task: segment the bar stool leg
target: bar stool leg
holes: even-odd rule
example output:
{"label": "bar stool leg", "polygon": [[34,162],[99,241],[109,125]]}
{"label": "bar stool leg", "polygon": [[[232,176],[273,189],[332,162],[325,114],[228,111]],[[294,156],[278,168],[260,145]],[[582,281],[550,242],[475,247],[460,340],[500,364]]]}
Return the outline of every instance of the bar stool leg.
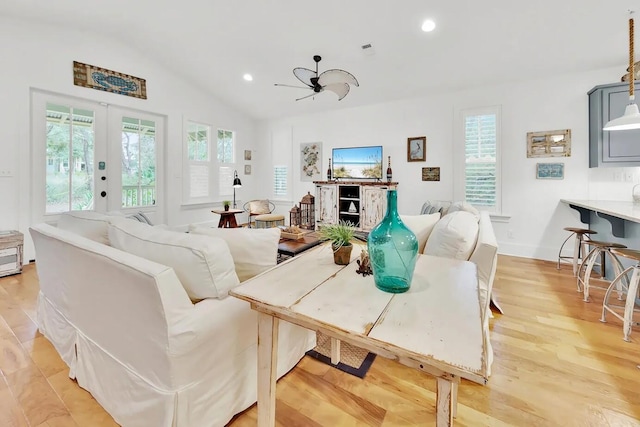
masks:
{"label": "bar stool leg", "polygon": [[[565,245],[568,241],[569,239],[575,235],[575,233],[572,233],[565,239],[560,247],[558,254],[557,269],[560,270],[561,261],[562,257],[562,251]],[[575,273],[574,271],[574,275],[575,277]],[[574,257],[575,259],[575,254]]]}
{"label": "bar stool leg", "polygon": [[[587,285],[585,283],[591,272],[592,268],[595,261],[591,262],[597,258],[599,249],[598,247],[594,247],[582,261],[578,269],[577,276],[577,292],[583,292],[583,288]],[[586,271],[588,268],[588,272]]]}
{"label": "bar stool leg", "polygon": [[582,234],[577,234],[576,236],[573,255],[573,263],[572,261],[573,273],[574,277],[577,275],[578,263],[580,256],[582,246],[583,236]]}
{"label": "bar stool leg", "polygon": [[636,266],[632,275],[628,288],[625,306],[624,315],[623,326],[624,340],[628,342],[630,341],[629,337],[631,332],[634,310],[635,302],[638,291],[638,283],[640,280],[640,269]]}
{"label": "bar stool leg", "polygon": [[619,292],[621,292],[622,282],[624,280],[626,280],[628,273],[633,269],[635,274],[636,267],[632,266],[625,269],[618,274],[612,282],[605,293],[603,300],[603,304],[602,315],[600,321],[606,324],[606,315],[608,307],[607,306],[610,295],[614,288]]}

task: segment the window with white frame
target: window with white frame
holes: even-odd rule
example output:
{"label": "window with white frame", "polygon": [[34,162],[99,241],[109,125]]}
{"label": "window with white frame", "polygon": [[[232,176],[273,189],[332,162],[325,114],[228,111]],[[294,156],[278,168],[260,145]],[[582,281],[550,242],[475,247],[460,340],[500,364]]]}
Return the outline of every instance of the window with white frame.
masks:
{"label": "window with white frame", "polygon": [[218,188],[219,196],[229,196],[233,194],[233,183],[235,163],[234,148],[234,143],[235,135],[233,131],[218,129],[217,138],[217,157],[219,165],[218,175],[219,179],[219,184]]}
{"label": "window with white frame", "polygon": [[187,201],[199,200],[212,198],[211,191],[212,187],[211,183],[213,166],[211,156],[211,126],[193,122],[187,122],[186,129],[187,129],[186,136],[187,174],[185,194],[187,195]]}
{"label": "window with white frame", "polygon": [[464,148],[464,171],[463,186],[464,200],[480,209],[500,213],[500,191],[501,187],[500,178],[500,107],[488,107],[483,109],[463,110],[462,115],[462,140]]}
{"label": "window with white frame", "polygon": [[288,184],[288,169],[286,165],[278,165],[274,167],[274,186],[273,188],[274,196],[278,196],[282,197],[287,196],[288,192],[287,186]]}

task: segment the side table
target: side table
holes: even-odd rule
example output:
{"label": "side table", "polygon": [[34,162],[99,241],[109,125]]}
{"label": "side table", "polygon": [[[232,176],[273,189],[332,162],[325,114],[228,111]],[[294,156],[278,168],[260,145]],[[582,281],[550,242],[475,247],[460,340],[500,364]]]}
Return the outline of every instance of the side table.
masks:
{"label": "side table", "polygon": [[8,231],[0,231],[0,277],[21,273],[22,272],[23,256],[23,234],[14,230]]}
{"label": "side table", "polygon": [[210,212],[212,212],[220,215],[220,219],[218,224],[218,228],[237,228],[238,226],[236,221],[235,214],[244,212],[243,210],[237,209],[231,209],[227,210],[219,209],[215,209]]}

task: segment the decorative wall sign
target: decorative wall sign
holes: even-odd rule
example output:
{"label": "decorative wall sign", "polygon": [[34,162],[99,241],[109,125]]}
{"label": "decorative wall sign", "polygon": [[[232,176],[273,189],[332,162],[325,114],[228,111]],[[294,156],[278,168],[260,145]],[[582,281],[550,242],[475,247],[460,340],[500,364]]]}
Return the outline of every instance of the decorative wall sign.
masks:
{"label": "decorative wall sign", "polygon": [[244,160],[248,160],[248,161],[252,160],[252,154],[251,150],[244,150]]}
{"label": "decorative wall sign", "polygon": [[564,163],[536,163],[536,179],[564,179]]}
{"label": "decorative wall sign", "polygon": [[426,137],[413,137],[407,139],[407,162],[422,161],[426,161]]}
{"label": "decorative wall sign", "polygon": [[571,154],[571,130],[569,129],[535,132],[527,132],[527,158],[540,157],[569,157]]}
{"label": "decorative wall sign", "polygon": [[245,165],[244,168],[244,174],[247,175],[251,175],[251,165]]}
{"label": "decorative wall sign", "polygon": [[140,78],[109,70],[95,66],[74,61],[73,66],[74,85],[86,87],[114,93],[143,99],[147,99],[146,90],[146,81]]}
{"label": "decorative wall sign", "polygon": [[440,167],[425,167],[423,168],[422,169],[422,181],[440,181]]}
{"label": "decorative wall sign", "polygon": [[301,160],[301,181],[309,181],[320,180],[322,177],[322,142],[317,142],[315,143],[301,143],[300,148]]}

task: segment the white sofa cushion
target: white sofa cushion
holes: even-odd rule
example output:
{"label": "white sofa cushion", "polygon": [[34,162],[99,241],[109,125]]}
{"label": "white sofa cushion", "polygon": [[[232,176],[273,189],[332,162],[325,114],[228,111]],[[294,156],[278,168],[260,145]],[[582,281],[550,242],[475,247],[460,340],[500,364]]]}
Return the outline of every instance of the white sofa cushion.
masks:
{"label": "white sofa cushion", "polygon": [[478,232],[478,218],[471,213],[464,211],[457,211],[443,216],[436,224],[425,246],[424,254],[462,260],[468,260],[474,249],[476,243]]}
{"label": "white sofa cushion", "polygon": [[106,245],[110,245],[108,234],[108,227],[110,216],[92,211],[72,211],[61,214],[57,223],[58,228],[73,232],[77,234],[92,240]]}
{"label": "white sofa cushion", "polygon": [[418,249],[419,253],[423,252],[427,241],[435,225],[441,217],[440,211],[431,214],[419,215],[400,215],[400,217],[403,222],[416,236],[418,240]]}
{"label": "white sofa cushion", "polygon": [[108,228],[109,238],[114,247],[173,268],[190,298],[194,301],[212,297],[221,299],[227,296],[229,290],[238,285],[239,281],[234,269],[233,261],[229,248],[223,239],[202,236],[165,230],[142,223],[126,219],[114,218]]}
{"label": "white sofa cushion", "polygon": [[280,228],[259,229],[239,228],[210,228],[191,224],[189,227],[189,233],[204,235],[223,239],[227,244],[230,250],[235,266],[235,270],[241,283],[253,277],[265,271],[277,264],[277,253],[280,236]]}

